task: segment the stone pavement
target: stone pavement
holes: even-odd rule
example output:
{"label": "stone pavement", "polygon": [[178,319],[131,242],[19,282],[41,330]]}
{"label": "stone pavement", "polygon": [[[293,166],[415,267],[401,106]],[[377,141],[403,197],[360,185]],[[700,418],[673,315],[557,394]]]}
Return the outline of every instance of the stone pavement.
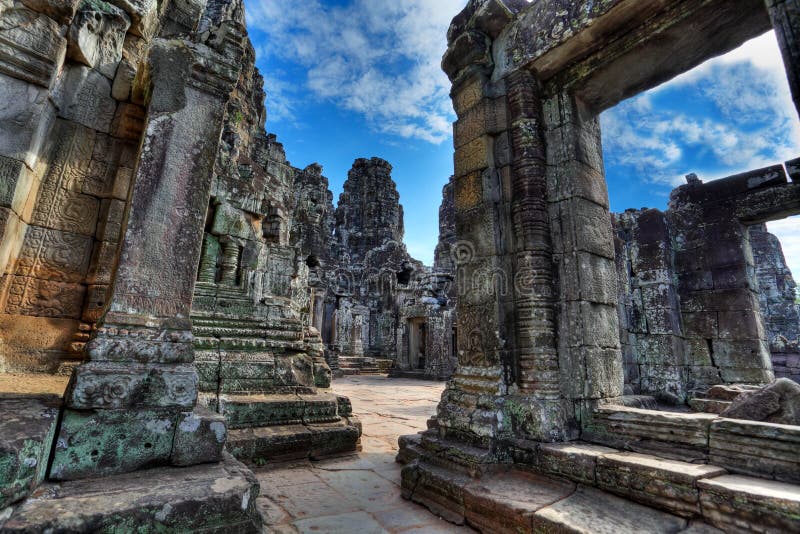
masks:
{"label": "stone pavement", "polygon": [[334,380],[333,391],[350,397],[354,412],[363,422],[362,450],[360,454],[318,462],[301,461],[274,465],[255,470],[261,485],[261,496],[258,502],[266,520],[266,531],[278,533],[374,534],[383,533],[420,533],[431,534],[457,532],[473,532],[468,528],[455,526],[436,517],[426,509],[402,499],[400,492],[400,465],[395,462],[398,436],[417,432],[426,428],[426,421],[434,412],[445,383],[402,379],[389,379],[383,376],[353,376]]}

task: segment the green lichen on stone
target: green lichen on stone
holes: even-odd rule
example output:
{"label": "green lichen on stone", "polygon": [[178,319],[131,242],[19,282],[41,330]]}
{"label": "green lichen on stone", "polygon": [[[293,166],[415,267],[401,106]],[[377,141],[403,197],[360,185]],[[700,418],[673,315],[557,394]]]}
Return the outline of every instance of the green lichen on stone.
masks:
{"label": "green lichen on stone", "polygon": [[50,477],[55,480],[66,480],[119,473],[169,463],[175,430],[177,413],[152,411],[116,411],[80,412],[72,410],[65,410],[60,431],[57,439]]}

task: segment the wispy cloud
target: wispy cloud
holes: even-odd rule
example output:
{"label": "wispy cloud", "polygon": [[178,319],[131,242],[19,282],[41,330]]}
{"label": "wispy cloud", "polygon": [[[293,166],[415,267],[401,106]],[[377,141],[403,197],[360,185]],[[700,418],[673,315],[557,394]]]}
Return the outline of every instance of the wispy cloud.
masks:
{"label": "wispy cloud", "polygon": [[[800,154],[800,124],[791,98],[779,49],[774,34],[770,32],[726,55],[709,61],[695,69],[653,90],[609,110],[601,117],[606,158],[608,163],[633,169],[642,180],[656,184],[679,185],[687,173],[696,172],[706,181],[724,177],[735,173],[785,161]],[[692,102],[680,101],[665,102],[664,97],[679,92],[684,99],[689,93],[707,106],[702,113],[686,112]],[[693,168],[699,158],[705,168]]]}
{"label": "wispy cloud", "polygon": [[[450,84],[440,68],[440,60],[446,48],[446,32],[452,18],[463,6],[463,0],[394,0],[388,3],[371,0],[351,0],[344,5],[332,6],[318,0],[254,0],[247,3],[248,24],[263,33],[265,38],[257,43],[260,57],[267,60],[298,65],[305,70],[304,88],[317,98],[327,100],[342,109],[361,114],[377,132],[439,144],[450,138],[453,117],[449,97]],[[286,119],[292,116],[291,105],[280,99],[291,80],[280,78],[281,73],[267,73],[268,104],[275,119]]]}

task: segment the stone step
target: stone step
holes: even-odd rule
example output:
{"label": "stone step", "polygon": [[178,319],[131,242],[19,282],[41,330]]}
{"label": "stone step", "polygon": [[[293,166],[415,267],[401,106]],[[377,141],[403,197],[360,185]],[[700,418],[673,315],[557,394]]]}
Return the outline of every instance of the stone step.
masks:
{"label": "stone step", "polygon": [[[691,526],[688,519],[650,508],[597,489],[575,484],[567,480],[529,473],[514,469],[476,479],[422,462],[413,462],[402,469],[403,496],[425,506],[438,515],[456,524],[467,524],[481,532],[502,534],[509,533],[560,532],[595,534],[658,533],[676,533],[686,531]],[[706,524],[694,528],[709,528]]]}
{"label": "stone step", "polygon": [[[581,442],[541,444],[536,453],[535,469],[543,475],[563,477],[577,483],[591,485],[632,500],[688,518],[704,517],[707,522],[726,524],[719,518],[706,517],[703,490],[708,481],[729,480],[731,475],[722,467],[669,460],[649,455],[620,452],[610,448]],[[779,488],[783,495],[788,495],[795,500],[800,499],[800,486],[749,477],[739,476],[738,480],[747,480],[755,487]],[[735,507],[728,506],[728,513],[735,513]],[[800,528],[800,514],[797,514],[797,527]],[[761,513],[772,514],[769,508]],[[777,521],[784,521],[778,517]]]}
{"label": "stone step", "polygon": [[478,477],[497,469],[496,456],[489,450],[457,441],[441,438],[436,430],[429,430],[420,433],[419,446],[428,462],[445,468],[457,470],[472,477]]}
{"label": "stone step", "polygon": [[709,439],[711,422],[717,418],[715,414],[695,413],[682,413],[643,409],[616,405],[602,405],[594,411],[590,420],[585,424],[582,435],[582,440],[625,450],[644,453],[694,463],[706,463],[709,457]]}
{"label": "stone step", "polygon": [[360,424],[356,417],[348,417],[337,423],[306,425],[284,425],[264,427],[236,429],[229,431],[228,442],[228,450],[237,458],[260,465],[270,462],[277,462],[304,458],[319,459],[334,455],[354,452],[359,449],[360,433]]}
{"label": "stone step", "polygon": [[779,533],[800,532],[800,486],[740,475],[727,475],[699,481],[702,509],[707,521],[727,532],[772,532]]}
{"label": "stone step", "polygon": [[220,397],[216,409],[224,415],[230,429],[234,429],[291,424],[307,424],[339,422],[337,397],[332,394],[320,394],[316,395],[224,395]]}
{"label": "stone step", "polygon": [[690,518],[701,516],[698,484],[699,480],[728,474],[724,468],[703,464],[692,464],[639,453],[621,452],[614,449],[580,442],[541,444],[535,454],[535,467],[542,474],[563,477],[575,482],[595,486],[601,489],[670,513]]}
{"label": "stone step", "polygon": [[731,472],[792,483],[800,483],[800,426],[795,426],[725,418],[705,413],[678,413],[637,409],[614,405],[605,405],[595,410],[590,421],[585,426],[582,436],[583,440],[624,450],[649,454],[664,458],[695,463],[711,463],[724,468]]}
{"label": "stone step", "polygon": [[710,432],[710,461],[727,469],[731,472],[797,484],[800,484],[800,427],[796,426],[722,418],[712,421]]}
{"label": "stone step", "polygon": [[689,518],[701,516],[698,481],[727,474],[725,469],[711,465],[693,464],[636,453],[617,453],[601,455],[597,460],[596,475],[599,488],[664,511]]}
{"label": "stone step", "polygon": [[49,457],[55,436],[61,402],[60,396],[54,395],[28,395],[0,394],[0,477],[0,510],[30,495],[45,478]]}
{"label": "stone step", "polygon": [[[728,532],[800,532],[800,486],[739,475],[730,475],[723,469],[712,466],[687,464],[634,453],[609,452],[594,445],[578,443],[545,444],[541,461],[560,467],[550,470],[570,474],[570,478],[512,468],[473,478],[462,472],[428,462],[431,456],[410,454],[402,471],[403,496],[424,505],[447,520],[459,524],[468,524],[482,532],[583,532],[588,533],[680,532],[705,533],[720,532],[710,525]],[[414,439],[407,439],[405,446],[421,447]]]}
{"label": "stone step", "polygon": [[60,483],[49,483],[40,487],[30,499],[13,508],[4,520],[0,516],[0,531],[7,534],[41,532],[128,532],[134,530],[151,532],[193,532],[216,533],[229,532],[252,533],[261,532],[261,518],[256,508],[259,486],[253,473],[227,453],[222,462],[183,468],[169,467],[152,469],[103,478]]}

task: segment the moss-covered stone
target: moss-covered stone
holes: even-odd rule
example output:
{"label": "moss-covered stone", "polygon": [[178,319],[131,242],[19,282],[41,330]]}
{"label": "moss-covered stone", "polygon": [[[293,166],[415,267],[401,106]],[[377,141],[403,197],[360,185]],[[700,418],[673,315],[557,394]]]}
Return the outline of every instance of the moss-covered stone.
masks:
{"label": "moss-covered stone", "polygon": [[0,510],[28,495],[44,480],[47,464],[55,433],[59,409],[61,402],[56,395],[43,395],[26,397],[7,394],[0,396],[0,459]]}
{"label": "moss-covered stone", "polygon": [[65,409],[56,442],[54,456],[49,475],[52,480],[71,480],[112,475],[144,468],[169,464],[178,414],[173,411],[156,411],[148,410],[136,411],[114,410],[80,411]]}

